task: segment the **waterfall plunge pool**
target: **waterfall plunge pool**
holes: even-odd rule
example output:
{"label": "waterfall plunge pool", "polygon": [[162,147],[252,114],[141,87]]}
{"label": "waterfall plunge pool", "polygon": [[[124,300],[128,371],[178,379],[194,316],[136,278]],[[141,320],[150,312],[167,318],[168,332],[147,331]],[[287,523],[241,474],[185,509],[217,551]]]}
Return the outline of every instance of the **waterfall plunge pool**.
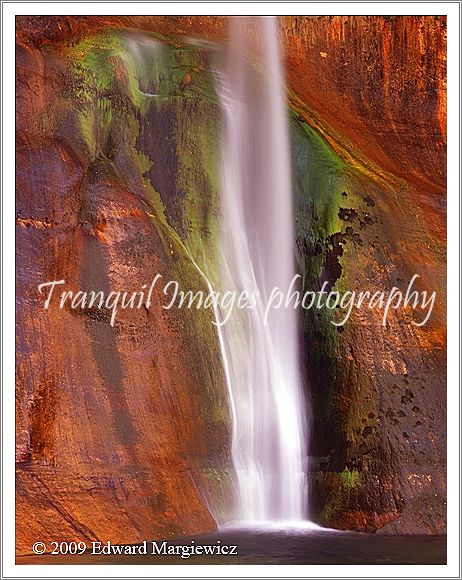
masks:
{"label": "waterfall plunge pool", "polygon": [[[188,564],[201,565],[218,564],[222,565],[265,564],[275,565],[290,564],[336,564],[340,565],[377,564],[385,565],[402,564],[446,564],[446,536],[391,536],[299,527],[273,527],[257,528],[254,523],[251,528],[231,528],[212,533],[166,540],[168,546],[186,546],[189,550],[192,545],[199,546],[237,546],[237,554],[192,555],[183,558],[179,547],[178,554],[114,555],[92,555],[88,553],[73,556],[44,554],[39,556],[21,556],[16,559],[16,564],[132,564],[137,565]],[[157,540],[157,545],[161,545],[162,541]]]}

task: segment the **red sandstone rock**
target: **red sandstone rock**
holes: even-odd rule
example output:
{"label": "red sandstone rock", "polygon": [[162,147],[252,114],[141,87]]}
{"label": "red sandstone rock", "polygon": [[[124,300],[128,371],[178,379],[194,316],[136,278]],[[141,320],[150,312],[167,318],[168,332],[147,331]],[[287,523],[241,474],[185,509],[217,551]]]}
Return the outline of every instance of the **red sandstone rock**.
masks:
{"label": "red sandstone rock", "polygon": [[[37,299],[37,283],[62,278],[75,286],[132,284],[135,289],[160,271],[169,277],[175,261],[147,214],[152,212],[108,164],[91,160],[68,120],[61,120],[64,129],[53,136],[37,123],[50,115],[50,105],[60,98],[66,83],[59,56],[62,46],[108,26],[222,40],[227,36],[223,18],[215,17],[18,17],[17,41],[17,295],[17,550],[26,554],[35,540],[68,539],[95,538],[127,543],[153,537],[210,530],[215,526],[198,488],[207,489],[206,469],[227,466],[227,419],[213,417],[215,407],[223,408],[225,398],[217,348],[209,343],[212,365],[197,336],[191,338],[186,321],[155,304],[151,311],[124,312],[113,331],[104,319],[54,307],[44,313]],[[417,263],[433,281],[440,296],[431,327],[419,330],[405,325],[400,331],[378,330],[372,319],[346,330],[339,344],[336,407],[347,425],[342,428],[349,443],[348,460],[376,450],[369,482],[349,498],[331,525],[351,529],[433,533],[444,531],[445,393],[445,281],[445,19],[425,17],[284,17],[281,26],[292,105],[325,136],[340,156],[363,165],[386,181],[406,180],[406,199],[396,199],[396,188],[383,189],[378,211],[391,262],[399,260],[411,272]],[[391,415],[373,433],[359,436],[355,425],[379,409],[396,415],[407,388],[416,396],[408,377],[409,367],[415,375],[419,401],[401,403],[410,410],[405,420]],[[365,262],[381,283],[392,276],[380,263],[350,254],[341,259],[352,277],[363,275]],[[402,438],[422,413],[429,420],[421,444],[425,458],[419,467],[419,449]],[[338,485],[321,472],[325,492],[334,498]],[[189,86],[194,77],[190,72],[182,81]]]}

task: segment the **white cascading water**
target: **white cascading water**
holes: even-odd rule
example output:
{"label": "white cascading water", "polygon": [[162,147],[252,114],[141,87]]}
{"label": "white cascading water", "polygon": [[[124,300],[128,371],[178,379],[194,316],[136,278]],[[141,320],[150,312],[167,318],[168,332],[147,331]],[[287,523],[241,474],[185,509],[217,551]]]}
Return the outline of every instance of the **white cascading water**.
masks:
{"label": "white cascading water", "polygon": [[228,54],[223,71],[217,73],[219,97],[223,112],[222,159],[221,174],[223,222],[221,234],[222,268],[221,281],[223,289],[240,292],[259,293],[255,308],[238,310],[218,329],[228,387],[233,425],[232,458],[237,480],[235,519],[241,523],[298,522],[307,521],[306,458],[306,419],[300,374],[296,314],[293,307],[272,310],[265,327],[264,311],[271,290],[277,286],[286,294],[294,275],[294,236],[287,110],[281,67],[276,17],[262,17],[252,20],[253,33],[260,38],[261,70],[256,70],[246,56],[249,40],[244,18],[231,18]]}

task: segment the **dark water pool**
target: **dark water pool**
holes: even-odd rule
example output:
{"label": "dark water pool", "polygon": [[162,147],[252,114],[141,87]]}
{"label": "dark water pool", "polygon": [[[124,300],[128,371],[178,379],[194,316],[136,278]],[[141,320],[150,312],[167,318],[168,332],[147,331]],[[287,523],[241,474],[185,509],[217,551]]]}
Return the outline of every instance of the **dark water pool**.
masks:
{"label": "dark water pool", "polygon": [[[222,564],[402,564],[446,564],[446,536],[386,536],[318,530],[305,531],[257,530],[229,530],[209,534],[172,540],[163,545],[161,541],[157,541],[155,549],[150,541],[146,542],[147,554],[98,555],[87,552],[77,556],[44,554],[39,556],[24,556],[16,558],[18,564]],[[220,546],[223,552],[223,546],[228,546],[227,551],[237,553],[225,555],[216,553],[218,548],[214,548],[214,555],[191,555],[187,558],[181,557],[182,546],[188,546],[184,550],[189,552],[192,546]],[[177,550],[178,554],[162,553]],[[162,552],[152,554],[153,550]]]}

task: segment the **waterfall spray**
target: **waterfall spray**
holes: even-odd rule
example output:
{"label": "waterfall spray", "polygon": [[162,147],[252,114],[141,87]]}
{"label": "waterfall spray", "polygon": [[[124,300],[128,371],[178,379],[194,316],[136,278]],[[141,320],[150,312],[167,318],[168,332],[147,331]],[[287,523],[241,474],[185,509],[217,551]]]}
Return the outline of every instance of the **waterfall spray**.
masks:
{"label": "waterfall spray", "polygon": [[255,31],[261,38],[262,70],[257,72],[246,56],[249,41],[242,18],[232,19],[226,64],[217,75],[219,96],[223,112],[221,179],[223,221],[220,240],[223,264],[221,278],[222,288],[258,294],[256,308],[240,312],[219,329],[233,425],[232,456],[237,482],[235,518],[239,521],[256,522],[302,521],[307,519],[306,460],[306,421],[300,374],[296,314],[292,308],[275,309],[264,325],[264,304],[273,288],[287,289],[294,275],[294,238],[287,109],[282,79],[276,18],[265,17],[254,20]]}

